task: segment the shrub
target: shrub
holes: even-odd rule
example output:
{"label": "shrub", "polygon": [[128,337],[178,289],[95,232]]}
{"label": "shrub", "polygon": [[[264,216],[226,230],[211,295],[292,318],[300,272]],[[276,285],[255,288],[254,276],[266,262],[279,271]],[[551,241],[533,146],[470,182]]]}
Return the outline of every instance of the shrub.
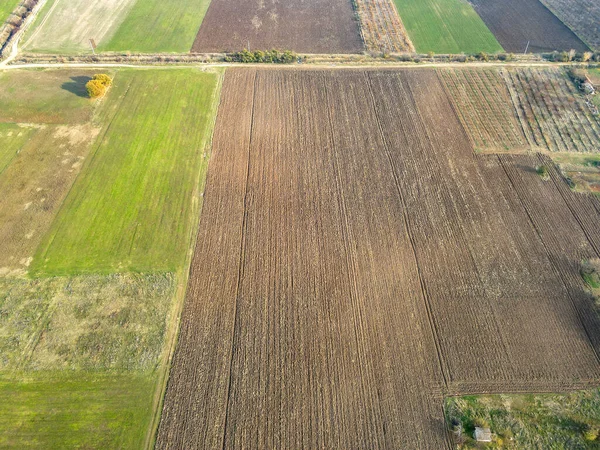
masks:
{"label": "shrub", "polygon": [[599,433],[599,432],[598,428],[588,428],[584,433],[584,438],[588,441],[596,441],[598,437]]}
{"label": "shrub", "polygon": [[92,80],[94,80],[98,81],[106,87],[110,87],[112,84],[112,79],[109,75],[105,74],[97,74],[93,76]]}
{"label": "shrub", "polygon": [[98,98],[104,95],[107,89],[107,87],[101,81],[92,79],[86,85],[86,87],[89,97],[93,99]]}
{"label": "shrub", "polygon": [[228,55],[225,59],[226,62],[257,63],[280,63],[287,64],[292,63],[297,59],[297,55],[289,50],[282,52],[276,50],[272,50],[264,52],[259,50],[254,52],[245,49],[242,51]]}
{"label": "shrub", "polygon": [[536,171],[539,176],[544,180],[548,180],[550,178],[549,174],[548,169],[545,165],[541,165],[536,167]]}

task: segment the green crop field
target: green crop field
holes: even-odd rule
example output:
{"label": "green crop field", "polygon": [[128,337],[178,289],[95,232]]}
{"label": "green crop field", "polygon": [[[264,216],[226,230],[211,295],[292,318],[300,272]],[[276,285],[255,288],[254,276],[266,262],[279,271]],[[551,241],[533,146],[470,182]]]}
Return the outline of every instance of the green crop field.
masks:
{"label": "green crop field", "polygon": [[188,52],[191,48],[211,0],[189,0],[184,2],[177,0],[138,0],[110,41],[100,46],[100,50],[115,51],[127,50],[143,52]]}
{"label": "green crop field", "polygon": [[400,16],[415,47],[418,52],[453,53],[502,52],[502,48],[494,36],[469,3],[465,0],[394,0]]}
{"label": "green crop field", "polygon": [[217,74],[191,70],[155,70],[151,71],[124,71],[115,78],[115,89],[126,90],[119,107],[99,141],[92,160],[75,184],[50,232],[36,255],[33,271],[46,274],[59,274],[99,272],[107,273],[130,271],[175,270],[180,267],[186,255],[193,226],[194,195],[200,181],[204,176],[208,160],[206,150],[216,105]]}
{"label": "green crop field", "polygon": [[0,448],[52,449],[63,448],[110,449],[142,449],[152,414],[152,399],[155,381],[153,374],[125,373],[60,372],[31,372],[0,375],[0,435]]}

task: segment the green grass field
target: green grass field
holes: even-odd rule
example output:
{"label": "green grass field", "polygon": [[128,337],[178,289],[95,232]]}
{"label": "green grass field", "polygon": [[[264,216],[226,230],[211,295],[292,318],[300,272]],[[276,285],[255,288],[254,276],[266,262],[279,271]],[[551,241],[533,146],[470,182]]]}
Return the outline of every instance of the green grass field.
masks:
{"label": "green grass field", "polygon": [[191,48],[211,0],[189,0],[184,2],[179,0],[138,0],[110,41],[104,45],[99,46],[102,51],[122,51],[126,50],[142,52],[188,52]]}
{"label": "green grass field", "polygon": [[15,9],[19,2],[18,0],[0,0],[0,25],[4,23],[14,9]]}
{"label": "green grass field", "polygon": [[[600,449],[600,389],[562,394],[487,395],[477,396],[453,397],[446,400],[445,409],[448,427],[454,432],[454,438],[457,444],[462,444],[462,448],[503,448],[528,449]],[[490,446],[478,446],[473,440],[474,426],[487,426],[496,436],[495,443]],[[457,428],[462,428],[462,437],[457,436]]]}
{"label": "green grass field", "polygon": [[31,136],[36,130],[31,127],[22,127],[15,124],[5,123],[0,123],[0,175]]}
{"label": "green grass field", "polygon": [[43,372],[0,374],[0,448],[57,449],[142,449],[152,416],[155,375],[142,373],[76,372]]}
{"label": "green grass field", "polygon": [[53,123],[58,124],[81,123],[91,120],[93,112],[93,104],[87,96],[85,89],[85,84],[95,72],[91,70],[49,70],[5,71],[0,73],[0,122],[27,123]]}
{"label": "green grass field", "polygon": [[174,271],[180,268],[187,253],[193,227],[196,222],[194,205],[198,203],[195,192],[204,176],[208,161],[206,145],[210,137],[216,103],[217,74],[190,70],[175,70],[122,71],[115,79],[115,89],[126,91],[112,119],[101,136],[91,162],[84,170],[72,189],[50,231],[36,255],[32,269],[37,274],[107,273],[131,271]]}
{"label": "green grass field", "polygon": [[504,51],[497,40],[469,3],[465,0],[394,0],[399,14],[412,41],[417,51],[422,53],[431,52],[444,54],[471,53],[486,52],[491,53]]}

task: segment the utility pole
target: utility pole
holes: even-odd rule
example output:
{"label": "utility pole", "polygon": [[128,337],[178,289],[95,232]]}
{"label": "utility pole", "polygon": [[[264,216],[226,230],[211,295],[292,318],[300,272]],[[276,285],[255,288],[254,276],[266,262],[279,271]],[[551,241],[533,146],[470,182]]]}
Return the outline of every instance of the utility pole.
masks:
{"label": "utility pole", "polygon": [[528,48],[530,44],[530,41],[528,41],[526,46],[524,54],[527,54]]}
{"label": "utility pole", "polygon": [[95,40],[90,38],[89,41],[93,54],[95,55],[95,50],[97,47]]}

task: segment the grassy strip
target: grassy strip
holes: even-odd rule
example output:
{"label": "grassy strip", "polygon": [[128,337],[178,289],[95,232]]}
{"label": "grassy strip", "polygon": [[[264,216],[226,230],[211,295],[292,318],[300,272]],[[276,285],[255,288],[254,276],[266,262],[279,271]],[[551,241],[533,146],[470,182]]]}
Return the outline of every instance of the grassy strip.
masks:
{"label": "grassy strip", "polygon": [[489,427],[495,436],[492,447],[565,449],[584,448],[600,448],[598,437],[600,429],[600,389],[582,391],[560,394],[492,395],[453,397],[446,400],[445,409],[448,426],[453,430],[455,442],[465,448],[478,448],[473,441],[473,433],[475,426]]}
{"label": "grassy strip", "polygon": [[180,0],[137,0],[135,6],[129,13],[110,41],[105,45],[100,45],[100,50],[107,51],[122,51],[126,50],[144,52],[188,52],[191,48],[210,3],[210,0],[188,0],[184,2]]}
{"label": "grassy strip", "polygon": [[465,0],[394,0],[405,27],[417,51],[423,53],[427,52],[444,53],[473,53],[484,52],[491,53],[503,51],[502,47],[469,3]]}
{"label": "grassy strip", "polygon": [[193,196],[199,176],[203,178],[207,167],[206,148],[213,111],[212,104],[218,78],[216,74],[187,69],[174,71],[123,71],[115,80],[115,89],[127,84],[127,90],[91,161],[77,181],[35,258],[32,273],[54,275],[90,273],[177,271],[184,263],[191,230],[190,215],[193,209]]}
{"label": "grassy strip", "polygon": [[151,416],[152,397],[154,373],[137,373],[81,372],[60,371],[54,372],[0,373],[0,430],[0,448],[37,448],[41,449],[60,448],[141,448]]}
{"label": "grassy strip", "polygon": [[9,16],[16,7],[20,1],[16,0],[0,0],[0,26],[7,20]]}

